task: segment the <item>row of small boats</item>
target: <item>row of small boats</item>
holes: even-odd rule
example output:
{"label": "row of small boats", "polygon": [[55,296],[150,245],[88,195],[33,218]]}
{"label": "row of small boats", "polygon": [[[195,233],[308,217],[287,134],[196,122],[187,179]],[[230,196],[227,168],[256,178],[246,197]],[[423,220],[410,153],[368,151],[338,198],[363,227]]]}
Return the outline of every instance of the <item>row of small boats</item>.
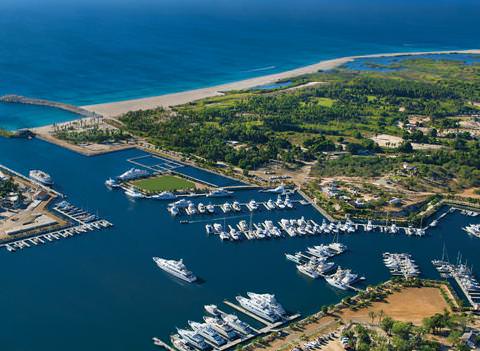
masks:
{"label": "row of small boats", "polygon": [[383,261],[386,267],[388,268],[392,275],[402,276],[408,278],[417,277],[420,273],[420,269],[412,258],[410,254],[404,253],[394,253],[385,252],[383,255]]}

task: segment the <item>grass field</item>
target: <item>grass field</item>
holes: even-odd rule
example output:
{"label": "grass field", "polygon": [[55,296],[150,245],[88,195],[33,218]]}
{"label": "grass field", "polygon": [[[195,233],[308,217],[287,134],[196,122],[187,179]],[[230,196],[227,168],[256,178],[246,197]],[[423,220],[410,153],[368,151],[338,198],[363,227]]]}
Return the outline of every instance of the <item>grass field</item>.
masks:
{"label": "grass field", "polygon": [[170,191],[191,189],[195,188],[195,184],[190,181],[177,176],[169,175],[159,175],[161,176],[150,177],[152,178],[143,179],[132,182],[136,187],[143,191],[151,193],[155,193],[165,191]]}

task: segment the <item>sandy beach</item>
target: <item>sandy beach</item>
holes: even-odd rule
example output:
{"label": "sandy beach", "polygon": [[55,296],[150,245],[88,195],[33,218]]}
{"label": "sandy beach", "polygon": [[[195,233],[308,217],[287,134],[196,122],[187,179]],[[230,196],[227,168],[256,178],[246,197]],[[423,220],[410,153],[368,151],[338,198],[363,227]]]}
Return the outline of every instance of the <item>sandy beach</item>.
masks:
{"label": "sandy beach", "polygon": [[480,54],[480,49],[472,49],[470,50],[459,50],[441,51],[419,52],[388,53],[357,56],[353,56],[321,61],[314,64],[283,72],[257,77],[220,85],[181,92],[151,97],[99,104],[82,106],[86,110],[97,113],[106,117],[117,117],[129,111],[152,109],[158,107],[168,108],[169,107],[183,104],[205,98],[220,95],[224,92],[234,90],[241,90],[274,83],[278,81],[298,76],[305,74],[314,73],[320,70],[327,70],[335,68],[353,60],[361,58],[386,57],[398,56],[432,54],[451,54],[455,53],[470,54]]}

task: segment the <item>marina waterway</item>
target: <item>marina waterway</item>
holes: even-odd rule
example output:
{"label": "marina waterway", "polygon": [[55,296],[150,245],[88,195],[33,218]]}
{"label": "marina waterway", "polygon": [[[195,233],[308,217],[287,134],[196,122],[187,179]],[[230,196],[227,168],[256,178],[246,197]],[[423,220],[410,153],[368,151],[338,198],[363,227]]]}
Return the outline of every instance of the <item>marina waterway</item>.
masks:
{"label": "marina waterway", "polygon": [[[179,327],[187,327],[187,320],[202,320],[204,304],[219,304],[227,312],[235,312],[221,303],[226,299],[231,301],[248,291],[274,293],[289,312],[305,315],[319,310],[322,305],[335,303],[354,292],[344,292],[330,286],[322,279],[313,280],[299,273],[291,262],[287,261],[284,254],[304,250],[309,246],[332,242],[334,236],[330,234],[293,238],[244,241],[240,243],[224,242],[205,234],[205,215],[191,218],[193,223],[181,224],[186,215],[173,218],[166,210],[167,202],[146,199],[130,200],[123,192],[106,189],[104,179],[120,174],[132,166],[128,159],[146,154],[138,150],[126,150],[99,156],[87,157],[39,140],[9,139],[0,138],[0,152],[2,164],[26,175],[30,169],[41,169],[49,173],[55,181],[55,189],[64,194],[69,202],[115,224],[112,228],[49,243],[13,253],[1,249],[2,282],[0,286],[0,301],[2,308],[0,335],[2,349],[14,351],[38,349],[99,350],[155,350],[151,338],[156,335],[164,340]],[[456,211],[439,220],[438,226],[427,231],[427,236],[422,237],[358,231],[353,234],[340,234],[340,241],[348,246],[348,251],[332,260],[343,268],[348,268],[366,278],[365,285],[378,283],[390,278],[390,273],[383,263],[382,253],[389,251],[412,254],[424,277],[440,277],[430,261],[441,257],[444,244],[453,262],[459,250],[477,274],[480,270],[480,239],[468,235],[461,228],[468,224],[480,222],[480,217],[467,217]],[[262,222],[269,219],[276,223],[282,218],[306,218],[321,223],[323,218],[311,205],[296,205],[293,210],[261,210],[253,214],[253,222]],[[151,261],[153,256],[175,259],[183,258],[201,282],[197,284],[182,283],[161,270]],[[236,190],[233,199],[246,204],[251,198],[261,203],[277,195],[254,190]],[[177,170],[188,170],[208,182],[218,183],[218,176],[186,165]],[[200,199],[217,204],[227,201],[221,198]],[[226,224],[238,224],[239,218],[227,219]],[[225,216],[220,210],[209,221]],[[248,222],[250,214],[244,209],[242,214]],[[292,200],[300,199],[299,195],[293,195]],[[251,324],[256,323],[240,316]]]}

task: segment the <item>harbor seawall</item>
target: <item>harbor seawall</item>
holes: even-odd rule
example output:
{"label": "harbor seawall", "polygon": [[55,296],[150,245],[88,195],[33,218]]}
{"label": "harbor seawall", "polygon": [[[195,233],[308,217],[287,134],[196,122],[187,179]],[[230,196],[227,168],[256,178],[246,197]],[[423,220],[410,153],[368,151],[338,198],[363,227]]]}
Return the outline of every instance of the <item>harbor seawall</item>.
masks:
{"label": "harbor seawall", "polygon": [[101,115],[96,113],[77,106],[60,102],[52,101],[43,99],[31,98],[19,95],[15,95],[5,95],[0,97],[0,102],[7,103],[13,103],[43,106],[51,107],[61,109],[85,117],[102,117]]}

